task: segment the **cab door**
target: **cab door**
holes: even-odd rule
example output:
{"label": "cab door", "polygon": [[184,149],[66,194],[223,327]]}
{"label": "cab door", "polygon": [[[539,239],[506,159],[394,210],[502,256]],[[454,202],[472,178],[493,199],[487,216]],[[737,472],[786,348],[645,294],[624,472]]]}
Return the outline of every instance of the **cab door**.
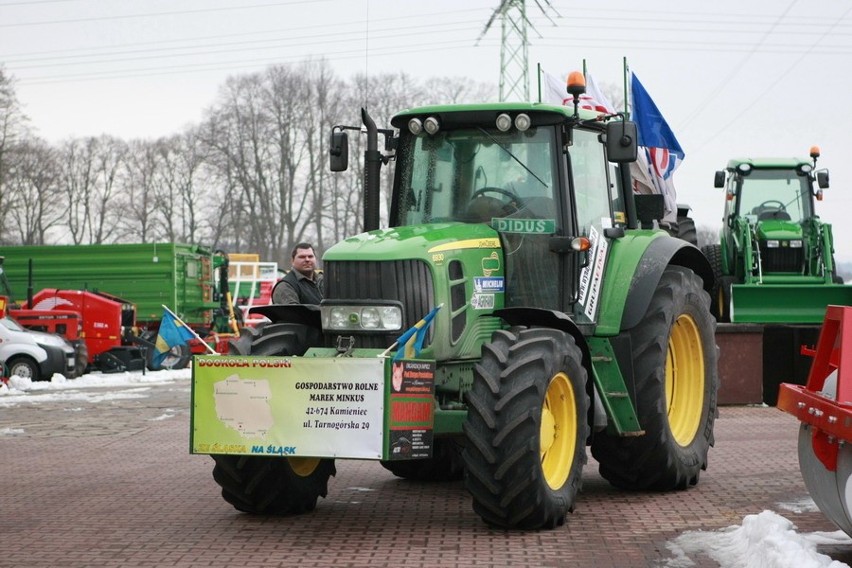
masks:
{"label": "cab door", "polygon": [[602,283],[611,241],[606,230],[613,227],[613,204],[618,204],[620,194],[616,179],[611,174],[599,132],[578,129],[573,132],[572,141],[566,156],[569,185],[568,199],[573,215],[574,236],[587,236],[591,245],[588,252],[574,255],[567,277],[575,281],[571,296],[564,299],[569,303],[567,311],[572,314],[578,323],[593,323],[597,321]]}

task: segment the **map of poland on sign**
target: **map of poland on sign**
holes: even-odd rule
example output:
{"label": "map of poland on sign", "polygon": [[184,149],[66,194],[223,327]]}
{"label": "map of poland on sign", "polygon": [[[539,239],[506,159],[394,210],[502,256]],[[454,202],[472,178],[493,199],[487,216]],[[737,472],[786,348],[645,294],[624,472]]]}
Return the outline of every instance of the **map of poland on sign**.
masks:
{"label": "map of poland on sign", "polygon": [[270,430],[274,423],[269,402],[271,398],[271,393],[268,381],[264,380],[241,380],[238,375],[232,375],[214,385],[214,397],[217,416],[222,423],[240,433],[243,437],[250,438],[262,437]]}

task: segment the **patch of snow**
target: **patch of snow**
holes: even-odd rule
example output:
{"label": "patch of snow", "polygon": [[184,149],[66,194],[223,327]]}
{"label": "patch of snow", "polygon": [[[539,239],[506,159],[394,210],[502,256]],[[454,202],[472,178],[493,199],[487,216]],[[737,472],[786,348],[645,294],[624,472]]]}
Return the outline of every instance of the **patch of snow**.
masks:
{"label": "patch of snow", "polygon": [[716,561],[723,568],[850,568],[847,564],[834,560],[816,551],[817,544],[852,545],[852,540],[843,531],[798,534],[793,523],[777,513],[766,510],[758,514],[744,517],[742,525],[728,527],[715,532],[697,531],[686,532],[666,545],[675,557],[660,565],[666,568],[688,568],[695,565],[689,555],[704,554]]}

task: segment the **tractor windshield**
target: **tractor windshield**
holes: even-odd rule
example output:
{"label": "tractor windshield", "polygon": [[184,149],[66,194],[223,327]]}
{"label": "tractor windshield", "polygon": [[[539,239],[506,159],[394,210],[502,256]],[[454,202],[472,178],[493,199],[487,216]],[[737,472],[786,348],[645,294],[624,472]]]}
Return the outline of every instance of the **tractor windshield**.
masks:
{"label": "tractor windshield", "polygon": [[753,217],[758,221],[772,219],[799,222],[812,216],[811,211],[810,186],[808,177],[799,175],[788,169],[755,169],[747,176],[742,178],[740,182],[739,201],[738,208],[740,215]]}
{"label": "tractor windshield", "polygon": [[403,138],[397,166],[400,170],[395,225],[402,225],[454,221],[477,223],[490,223],[492,219],[509,216],[530,218],[555,219],[556,209],[553,199],[556,174],[554,153],[555,133],[554,127],[544,126],[527,130],[506,132],[478,127],[444,131],[431,135],[407,136]]}

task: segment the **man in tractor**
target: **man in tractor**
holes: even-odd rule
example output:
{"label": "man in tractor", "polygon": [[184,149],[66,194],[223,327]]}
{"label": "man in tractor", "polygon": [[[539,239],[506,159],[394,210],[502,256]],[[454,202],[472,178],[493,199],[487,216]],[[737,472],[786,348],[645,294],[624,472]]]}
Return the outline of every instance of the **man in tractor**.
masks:
{"label": "man in tractor", "polygon": [[296,244],[291,253],[291,270],[275,286],[272,293],[272,303],[277,304],[319,304],[323,296],[323,274],[316,269],[316,258],[312,244],[303,242]]}

